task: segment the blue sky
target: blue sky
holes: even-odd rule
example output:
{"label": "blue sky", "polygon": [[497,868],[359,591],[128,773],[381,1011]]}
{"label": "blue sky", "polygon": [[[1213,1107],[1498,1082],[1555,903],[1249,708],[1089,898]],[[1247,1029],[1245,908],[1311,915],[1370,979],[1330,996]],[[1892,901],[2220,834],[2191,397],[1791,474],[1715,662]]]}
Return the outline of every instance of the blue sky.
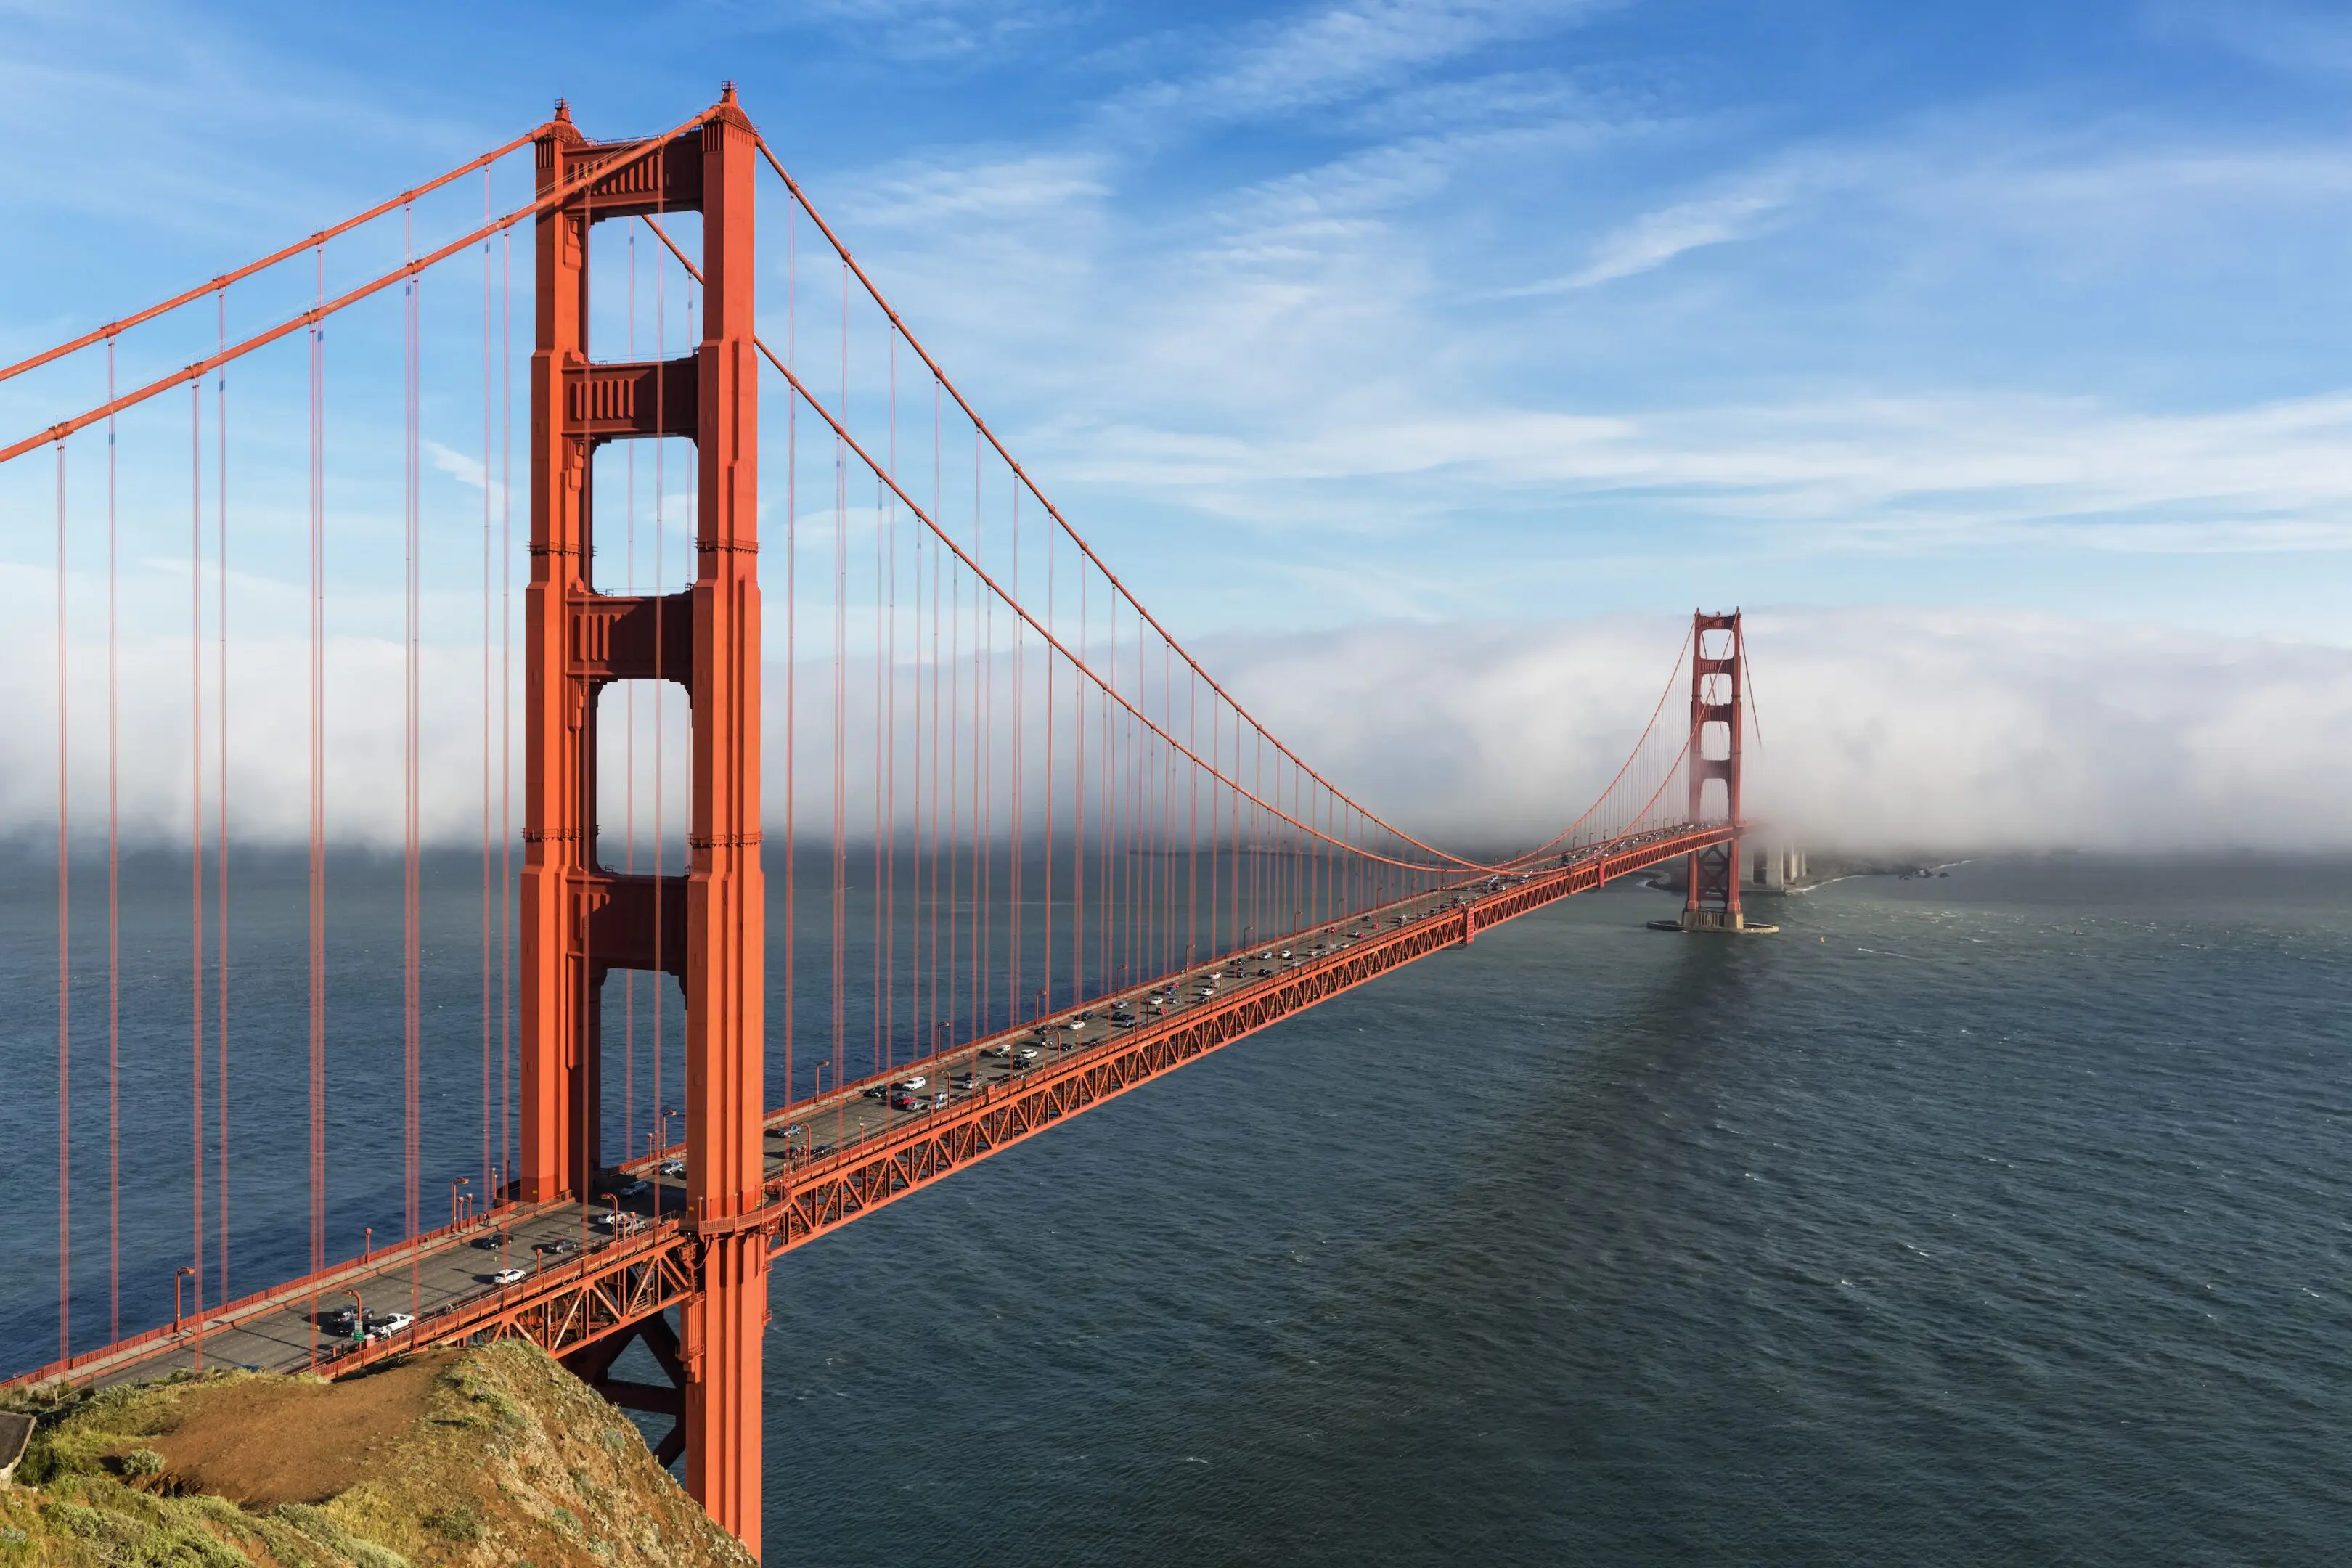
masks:
{"label": "blue sky", "polygon": [[[1050,489],[1188,630],[1405,619],[1560,618],[1691,605],[1982,606],[2352,642],[2336,608],[2352,581],[2352,395],[2346,387],[2352,17],[2293,4],[1886,5],[1661,0],[1182,6],[834,0],[829,3],[352,7],[18,3],[0,4],[0,201],[18,238],[0,263],[0,344],[26,347],[219,268],[410,183],[537,120],[561,92],[593,134],[675,123],[731,76],[772,142]],[[1260,569],[1203,571],[1235,551]]]}
{"label": "blue sky", "polygon": [[[1281,730],[1405,815],[1480,818],[1501,800],[1548,832],[1558,773],[1616,760],[1615,699],[1636,724],[1691,605],[1758,608],[1759,700],[1779,747],[1758,786],[1785,820],[1888,842],[2224,845],[2352,833],[2327,783],[2352,765],[2352,14],[2281,0],[1868,5],[1835,0],[1338,0],[1257,6],[922,0],[369,7],[0,0],[1,360],[37,349],[379,200],[537,123],[561,94],[593,136],[645,134],[683,121],[731,77],[772,144],[1032,472],[1154,607]],[[0,598],[45,626],[47,524],[37,514],[0,550]],[[184,555],[142,563],[161,626],[186,605]],[[0,771],[0,819],[43,819],[38,768]],[[240,624],[299,604],[245,557]],[[0,676],[32,711],[49,676],[28,656]],[[1303,670],[1395,699],[1323,701]],[[470,443],[434,479],[458,511]],[[1547,724],[1545,779],[1527,780],[1529,725]],[[1402,764],[1446,735],[1444,777]],[[41,426],[18,384],[0,414]],[[0,510],[46,505],[40,475]],[[157,810],[184,771],[158,759]]]}

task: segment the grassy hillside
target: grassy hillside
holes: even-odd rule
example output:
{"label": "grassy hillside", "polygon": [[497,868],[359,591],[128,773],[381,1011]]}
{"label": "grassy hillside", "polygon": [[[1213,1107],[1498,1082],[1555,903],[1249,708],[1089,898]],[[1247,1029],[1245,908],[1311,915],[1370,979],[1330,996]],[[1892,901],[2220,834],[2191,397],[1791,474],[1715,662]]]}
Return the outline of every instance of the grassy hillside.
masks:
{"label": "grassy hillside", "polygon": [[236,1372],[109,1389],[47,1411],[12,1489],[0,1490],[0,1563],[295,1565],[498,1564],[551,1568],[754,1563],[654,1461],[634,1426],[533,1346],[509,1341],[481,1349],[428,1353],[343,1383]]}

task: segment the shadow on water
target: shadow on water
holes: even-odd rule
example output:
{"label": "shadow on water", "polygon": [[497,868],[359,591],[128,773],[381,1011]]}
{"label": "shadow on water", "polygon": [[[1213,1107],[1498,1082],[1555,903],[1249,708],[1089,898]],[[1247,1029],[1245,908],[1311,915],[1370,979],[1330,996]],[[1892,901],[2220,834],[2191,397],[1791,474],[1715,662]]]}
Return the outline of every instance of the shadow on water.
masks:
{"label": "shadow on water", "polygon": [[2032,865],[1968,870],[1928,887],[1861,881],[1788,902],[1783,936],[1712,944],[1638,931],[1655,899],[1625,889],[1501,930],[1227,1051],[784,1262],[771,1345],[771,1528],[839,1561],[1614,1562],[2329,1560],[2352,1531],[2352,1498],[2329,1454],[2352,1409],[2333,1370],[2352,1330],[2340,1296],[2347,1182],[2336,1161],[2352,1052],[2332,990],[2352,953],[2343,900],[2270,899],[2259,876],[2228,898],[2159,898],[2160,875],[2102,879],[2084,904]]}

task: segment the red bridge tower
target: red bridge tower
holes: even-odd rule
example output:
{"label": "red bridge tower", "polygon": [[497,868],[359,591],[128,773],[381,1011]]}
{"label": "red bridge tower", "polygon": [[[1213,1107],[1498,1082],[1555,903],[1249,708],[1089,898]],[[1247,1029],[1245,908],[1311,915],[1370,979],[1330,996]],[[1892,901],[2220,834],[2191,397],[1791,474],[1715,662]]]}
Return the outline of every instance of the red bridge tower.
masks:
{"label": "red bridge tower", "polygon": [[[1688,820],[1695,825],[1714,820],[1731,824],[1736,832],[1729,841],[1691,853],[1686,863],[1686,901],[1680,923],[1685,931],[1740,931],[1746,928],[1739,896],[1740,846],[1736,834],[1741,821],[1741,763],[1744,726],[1744,647],[1740,612],[1725,615],[1695,614],[1692,650],[1691,753],[1688,769]],[[1709,799],[1708,784],[1718,782],[1724,786],[1717,798]]]}
{"label": "red bridge tower", "polygon": [[[530,557],[526,638],[525,866],[521,875],[521,1148],[518,1194],[524,1200],[593,1199],[600,1169],[601,989],[611,970],[646,970],[677,976],[686,997],[687,1224],[698,1234],[701,1292],[682,1309],[683,1434],[689,1489],[717,1521],[757,1552],[760,1530],[761,1335],[767,1318],[768,1243],[744,1218],[761,1205],[764,892],[760,851],[761,602],[756,573],[758,385],[753,335],[755,132],[730,89],[698,125],[598,180],[593,172],[643,144],[588,142],[562,110],[536,144],[539,191],[574,191],[537,217],[537,332],[530,383]],[[693,733],[689,866],[683,877],[616,874],[598,858],[595,763],[598,694],[607,683],[633,679],[674,679],[688,689]],[[599,220],[698,211],[703,229],[703,339],[690,356],[664,363],[592,362],[588,356],[588,238]],[[691,438],[698,465],[696,581],[678,595],[626,596],[597,592],[592,580],[593,450],[607,440]]]}

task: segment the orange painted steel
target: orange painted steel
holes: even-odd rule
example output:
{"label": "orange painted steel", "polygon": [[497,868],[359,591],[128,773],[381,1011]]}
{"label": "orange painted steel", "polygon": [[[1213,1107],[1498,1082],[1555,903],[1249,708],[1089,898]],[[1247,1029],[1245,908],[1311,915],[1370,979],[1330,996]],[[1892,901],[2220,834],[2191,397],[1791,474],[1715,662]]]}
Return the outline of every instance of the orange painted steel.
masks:
{"label": "orange painted steel", "polygon": [[386,215],[466,175],[494,163],[532,142],[542,132],[533,131],[517,137],[436,177],[274,252],[151,306],[0,369],[0,381],[5,381],[100,342],[235,284]]}
{"label": "orange painted steel", "polygon": [[[1687,820],[1704,821],[1706,784],[1718,781],[1725,785],[1724,820],[1736,826],[1725,843],[1690,853],[1685,866],[1686,888],[1683,924],[1689,930],[1741,930],[1744,924],[1739,894],[1739,849],[1738,826],[1742,824],[1741,774],[1744,729],[1744,635],[1740,611],[1725,614],[1695,613],[1690,650],[1691,682]],[[1717,736],[1719,728],[1727,746],[1723,755],[1709,757],[1705,742]],[[1708,654],[1709,633],[1727,637],[1719,654]]]}
{"label": "orange painted steel", "polygon": [[[591,1377],[592,1384],[631,1407],[685,1413],[660,1455],[704,1456],[698,1497],[738,1537],[756,1542],[759,1501],[756,1447],[748,1491],[718,1465],[746,1458],[719,1426],[760,1415],[757,1326],[764,1322],[766,1272],[772,1256],[792,1249],[1220,1048],[1419,960],[1471,942],[1478,932],[1649,867],[1729,844],[1736,829],[1721,824],[1651,830],[1588,851],[1567,865],[1479,897],[1448,889],[1457,899],[1403,925],[1071,1055],[1051,1066],[763,1182],[729,1215],[660,1221],[634,1237],[601,1245],[570,1267],[425,1312],[404,1332],[322,1363],[320,1371],[339,1377],[420,1349],[516,1336],[572,1359],[639,1333],[683,1382],[683,1398],[674,1391]],[[347,1273],[382,1270],[389,1257],[382,1253],[250,1298],[225,1316],[247,1317],[286,1309]],[[100,1374],[99,1363],[141,1344],[165,1354],[178,1337],[161,1331],[2,1384],[10,1387]],[[714,1338],[713,1309],[751,1328],[751,1364],[744,1366],[740,1347]],[[811,1115],[817,1103],[801,1102],[753,1119],[749,1146],[757,1150],[761,1122]],[[690,1331],[667,1356],[661,1314],[675,1307]],[[410,1244],[418,1249],[460,1246],[473,1226],[457,1226]],[[1345,923],[1371,921],[1445,893],[1414,897],[1349,916]],[[885,1077],[901,1076],[988,1045],[975,1040],[927,1061],[897,1065]],[[717,1377],[731,1377],[731,1398],[712,1399]],[[1026,1024],[991,1038],[1009,1041],[1030,1031]],[[1286,945],[1321,927],[1265,942]],[[857,1097],[855,1083],[824,1100]]]}
{"label": "orange painted steel", "polygon": [[[1545,846],[1492,865],[1439,851],[1357,806],[1277,742],[1274,785],[1243,784],[1242,709],[1175,643],[1048,503],[1054,520],[1165,644],[1158,718],[1087,660],[1087,635],[1056,636],[1049,585],[1042,616],[1019,599],[1017,533],[1009,590],[964,546],[901,486],[890,461],[878,460],[847,426],[845,283],[843,403],[830,410],[753,332],[756,163],[774,161],[729,89],[715,107],[655,138],[592,143],[562,110],[534,134],[534,202],[271,330],[0,451],[1,461],[66,436],[338,311],[530,216],[536,218],[536,333],[529,379],[530,582],[525,594],[525,862],[520,880],[521,1142],[505,1215],[571,1214],[610,1172],[600,1133],[601,990],[614,969],[670,974],[686,998],[686,1138],[684,1208],[587,1251],[572,1266],[436,1308],[393,1339],[342,1352],[322,1365],[336,1376],[425,1345],[520,1336],[568,1359],[614,1398],[678,1416],[661,1453],[685,1455],[688,1487],[719,1522],[757,1551],[761,1520],[762,1339],[772,1258],[1194,1059],[1519,915],[1677,857],[1686,860],[1685,926],[1737,930],[1746,661],[1738,613],[1692,619],[1690,727],[1672,763],[1670,731],[1649,747],[1675,681],[1599,803]],[[1336,913],[1339,858],[1449,884],[1345,915],[1343,923],[1395,921],[1322,951],[1328,918],[1286,939],[1317,956],[1038,1065],[811,1159],[803,1148],[771,1177],[762,1152],[768,1124],[831,1109],[894,1077],[1016,1040],[1036,1019],[845,1086],[775,1110],[764,1109],[764,889],[761,862],[761,594],[757,574],[759,359],[762,354],[887,492],[929,532],[971,585],[1012,611],[1016,626],[1097,687],[1102,712],[1132,722],[1131,769],[1158,772],[1157,824],[1128,825],[1128,854],[1198,851],[1192,801],[1172,793],[1178,758],[1232,796],[1236,928],[1242,804],[1273,826],[1287,897]],[[688,868],[670,877],[615,873],[598,858],[597,700],[613,681],[677,680],[690,696],[692,794]],[[594,585],[594,453],[605,441],[691,439],[698,464],[697,574],[681,593],[610,595]],[[678,359],[600,363],[590,357],[589,237],[596,222],[642,217],[703,286],[701,341]],[[200,1315],[198,1331],[287,1311],[347,1275],[423,1258],[464,1245],[456,1226]],[[181,1337],[159,1330],[14,1381],[110,1379],[172,1356]],[[1646,800],[1619,824],[1645,824],[1686,783],[1686,816],[1551,858],[1631,783]],[[1179,726],[1169,668],[1177,657],[1234,715],[1230,756],[1214,714],[1206,758],[1199,752],[1196,686]],[[1045,500],[843,248],[842,258],[1032,496]],[[631,1335],[650,1346],[676,1385],[666,1391],[606,1376]],[[1190,971],[1194,889],[1186,885],[1182,953],[1160,932],[1161,985]],[[657,219],[674,210],[702,215],[699,266],[677,247]],[[1363,842],[1366,826],[1447,864],[1406,858]],[[195,296],[196,290],[45,355],[65,353]],[[1163,874],[1157,895],[1171,920],[1176,882]],[[1045,843],[1054,843],[1050,727]],[[1022,837],[1016,758],[1011,842]],[[1146,967],[1148,942],[1129,942],[1130,963]]]}
{"label": "orange painted steel", "polygon": [[460,1301],[423,1315],[409,1329],[343,1354],[321,1368],[337,1378],[426,1347],[523,1338],[559,1358],[626,1331],[673,1307],[685,1307],[702,1293],[698,1246],[692,1237],[671,1224],[628,1242],[608,1245],[571,1268],[541,1274],[524,1284]]}
{"label": "orange painted steel", "polygon": [[754,131],[730,90],[703,129],[704,337],[699,348],[698,576],[693,587],[693,797],[687,895],[687,1124],[689,1148],[686,1224],[704,1229],[700,1292],[685,1307],[680,1339],[687,1380],[684,1419],[688,1487],[717,1521],[757,1553],[761,1521],[762,1338],[768,1320],[766,1249],[730,1227],[762,1201],[765,898],[761,859],[761,601],[757,575],[758,368],[753,349]]}
{"label": "orange painted steel", "polygon": [[[178,370],[44,429],[0,447],[0,465],[41,446],[64,441],[68,437],[174,388],[194,381],[263,347],[320,323],[352,305],[426,271],[478,243],[508,230],[528,217],[541,217],[557,206],[586,194],[576,186],[545,190],[532,202],[304,311]],[[627,166],[671,139],[691,135],[705,117],[698,116],[667,137],[635,144],[611,162]],[[601,185],[625,181],[629,170],[597,163],[584,176]],[[568,117],[561,113],[550,126],[569,128]],[[548,140],[544,130],[536,139]]]}
{"label": "orange painted steel", "polygon": [[[753,1219],[779,1253],[795,1247],[1072,1116],[1416,960],[1468,942],[1478,931],[1665,860],[1726,841],[1730,829],[1719,826],[1649,835],[1506,890],[1423,918],[1279,976],[1243,985],[1223,996],[1080,1052],[1017,1081],[992,1086],[963,1105],[915,1121],[770,1180],[770,1205]],[[969,1045],[941,1057],[894,1068],[888,1077],[931,1068],[934,1062],[971,1054]],[[791,1108],[805,1119],[811,1106]]]}
{"label": "orange painted steel", "polygon": [[[427,1231],[410,1240],[350,1258],[207,1310],[202,1321],[209,1333],[236,1328],[270,1313],[292,1309],[353,1279],[376,1277],[408,1261],[413,1253],[426,1253],[455,1245],[484,1226],[513,1223],[527,1212],[507,1205],[460,1222]],[[0,1390],[13,1390],[112,1376],[123,1364],[166,1353],[177,1343],[193,1337],[193,1330],[165,1324],[2,1381]]]}
{"label": "orange painted steel", "polygon": [[[614,968],[675,974],[686,994],[688,1190],[684,1230],[693,1238],[695,1289],[680,1298],[687,1485],[718,1521],[756,1552],[760,1524],[761,1338],[767,1321],[767,1250],[735,1222],[761,1205],[765,892],[760,862],[761,605],[757,576],[758,371],[752,345],[756,135],[730,90],[692,129],[656,144],[592,144],[561,114],[537,143],[540,190],[571,192],[541,213],[538,226],[538,334],[531,372],[531,579],[526,601],[525,864],[521,878],[521,1195],[530,1202],[587,1195],[598,1169],[602,984]],[[676,679],[688,688],[693,734],[689,868],[681,877],[614,874],[597,858],[595,758],[598,693],[606,683],[625,679]],[[703,215],[703,336],[690,361],[642,364],[593,363],[589,357],[588,231],[597,221],[680,209]],[[693,438],[698,460],[697,578],[683,594],[639,596],[598,594],[592,582],[593,449],[604,441],[667,437]]]}

